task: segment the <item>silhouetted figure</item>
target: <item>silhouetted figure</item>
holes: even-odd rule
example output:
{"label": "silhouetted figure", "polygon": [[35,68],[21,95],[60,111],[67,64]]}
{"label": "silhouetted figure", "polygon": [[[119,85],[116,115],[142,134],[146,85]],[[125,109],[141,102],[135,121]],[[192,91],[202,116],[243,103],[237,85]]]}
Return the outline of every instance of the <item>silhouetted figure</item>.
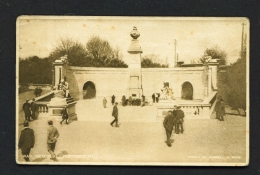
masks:
{"label": "silhouetted figure", "polygon": [[153,103],[155,103],[155,94],[153,93],[152,95]]}
{"label": "silhouetted figure", "polygon": [[68,122],[68,116],[67,107],[65,106],[61,112],[62,116],[62,121],[60,123],[61,125],[63,121],[66,120],[66,124],[68,124],[67,120]]}
{"label": "silhouetted figure", "polygon": [[29,100],[27,99],[25,103],[23,105],[23,109],[25,117],[25,120],[30,121],[31,112],[30,107]]}
{"label": "silhouetted figure", "polygon": [[116,123],[115,127],[119,127],[118,122],[118,108],[117,107],[118,103],[116,102],[113,108],[112,115],[115,119],[109,124],[113,127],[113,124]]}
{"label": "silhouetted figure", "polygon": [[30,105],[31,113],[31,117],[32,119],[36,119],[36,114],[35,113],[37,110],[37,103],[36,105],[35,100],[34,98]]}
{"label": "silhouetted figure", "polygon": [[111,101],[112,105],[114,105],[115,101],[115,96],[113,94]]}
{"label": "silhouetted figure", "polygon": [[21,149],[21,150],[23,157],[27,163],[28,162],[31,160],[29,160],[29,156],[31,149],[32,148],[34,147],[35,139],[34,133],[33,129],[30,129],[29,126],[29,122],[27,120],[22,124],[24,125],[24,129],[21,132],[21,133],[18,144],[18,148]]}
{"label": "silhouetted figure", "polygon": [[105,97],[104,96],[103,103],[103,107],[106,108],[107,101]]}
{"label": "silhouetted figure", "polygon": [[163,125],[166,131],[167,140],[166,142],[169,147],[173,146],[171,144],[170,137],[171,139],[171,137],[174,124],[174,116],[172,115],[172,111],[168,111],[168,113],[166,117],[164,118]]}

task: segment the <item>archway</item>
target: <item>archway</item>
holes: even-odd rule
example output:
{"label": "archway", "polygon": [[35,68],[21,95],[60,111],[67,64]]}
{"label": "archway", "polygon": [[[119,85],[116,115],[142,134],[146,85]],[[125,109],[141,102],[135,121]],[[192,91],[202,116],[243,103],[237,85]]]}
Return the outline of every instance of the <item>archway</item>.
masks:
{"label": "archway", "polygon": [[96,97],[96,89],[94,83],[90,81],[88,81],[84,84],[83,89],[83,99],[91,99]]}
{"label": "archway", "polygon": [[187,100],[193,100],[193,87],[191,83],[189,82],[184,82],[182,86],[181,98]]}

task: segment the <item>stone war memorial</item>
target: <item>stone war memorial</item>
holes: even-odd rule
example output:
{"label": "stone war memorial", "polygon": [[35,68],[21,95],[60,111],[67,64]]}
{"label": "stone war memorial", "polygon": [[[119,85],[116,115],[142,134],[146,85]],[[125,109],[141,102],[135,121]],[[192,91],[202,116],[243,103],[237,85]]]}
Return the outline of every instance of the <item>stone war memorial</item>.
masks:
{"label": "stone war memorial", "polygon": [[[34,55],[45,53],[50,61],[49,68],[51,77],[51,84],[44,84],[29,82],[29,90],[25,92],[20,92],[21,79],[16,81],[19,86],[19,95],[17,92],[17,127],[16,140],[18,144],[26,114],[24,104],[28,99],[32,116],[28,126],[34,130],[35,138],[35,144],[29,155],[30,162],[25,162],[20,149],[16,146],[16,160],[18,164],[89,165],[164,165],[243,166],[248,165],[249,141],[247,132],[249,128],[248,121],[248,106],[245,116],[230,114],[235,111],[228,104],[220,79],[228,74],[231,66],[236,60],[240,51],[248,49],[248,28],[243,26],[241,47],[241,30],[237,30],[242,23],[249,26],[248,21],[242,18],[232,18],[228,19],[220,18],[213,19],[201,18],[153,18],[99,17],[57,17],[53,18],[30,16],[24,16],[17,19],[17,52],[19,65],[30,49]],[[47,135],[48,123],[50,119],[59,132],[54,152],[55,160],[47,149]],[[224,44],[219,50],[228,45],[225,57],[235,60],[228,61],[224,66],[220,57],[207,55],[204,51],[212,46]],[[225,108],[224,121],[219,120],[217,111],[222,103]],[[27,41],[42,39],[44,45],[32,47]],[[39,95],[34,95],[30,87],[41,87],[44,91]],[[113,126],[110,122],[117,118],[113,115],[117,109],[118,127]],[[67,110],[68,124],[62,123],[64,110]],[[180,123],[177,118],[179,110],[183,111],[183,117]],[[171,121],[171,134],[169,134],[165,122]],[[94,44],[89,46],[92,41],[103,43],[104,48]],[[102,61],[95,63],[95,54],[100,56]],[[36,26],[40,29],[38,33],[32,32]],[[233,35],[227,36],[227,31],[234,31]],[[99,50],[103,51],[102,55],[91,50]],[[20,66],[17,75],[25,68]],[[218,34],[214,33],[215,27],[219,28]],[[122,66],[115,66],[121,62],[126,64]],[[52,46],[57,40],[60,45]],[[29,19],[34,22],[35,26],[29,23]],[[170,116],[177,115],[170,121]],[[109,63],[113,66],[108,66],[103,62]],[[37,106],[33,113],[33,105]],[[221,102],[221,95],[225,101]],[[59,37],[70,38],[65,40]],[[205,59],[201,61],[202,54]],[[79,64],[75,64],[75,59]]]}

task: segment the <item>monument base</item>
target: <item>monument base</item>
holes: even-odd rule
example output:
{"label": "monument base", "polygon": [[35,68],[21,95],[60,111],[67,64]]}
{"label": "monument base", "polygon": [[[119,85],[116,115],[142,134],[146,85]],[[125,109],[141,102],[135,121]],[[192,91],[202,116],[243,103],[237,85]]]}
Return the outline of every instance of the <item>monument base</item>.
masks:
{"label": "monument base", "polygon": [[160,100],[158,104],[157,105],[157,119],[163,118],[168,114],[166,113],[170,110],[172,111],[174,109],[174,105],[178,105],[177,104],[176,100]]}
{"label": "monument base", "polygon": [[128,96],[130,96],[134,99],[137,99],[135,98],[140,99],[141,99],[142,93],[142,89],[140,88],[141,89],[137,88],[130,88],[128,91]]}
{"label": "monument base", "polygon": [[76,120],[77,120],[77,116],[75,108],[76,103],[73,98],[54,98],[56,97],[52,98],[49,104],[48,105],[49,110],[48,111],[49,116],[56,117],[62,119],[62,117],[61,113],[62,109],[66,106],[67,107],[68,117],[69,117],[68,119],[69,121]]}

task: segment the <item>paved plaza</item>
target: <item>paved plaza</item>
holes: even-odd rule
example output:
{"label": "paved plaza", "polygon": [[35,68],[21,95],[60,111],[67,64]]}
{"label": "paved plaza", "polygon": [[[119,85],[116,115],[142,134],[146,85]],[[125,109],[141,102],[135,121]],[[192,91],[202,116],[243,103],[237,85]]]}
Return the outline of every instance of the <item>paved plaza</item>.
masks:
{"label": "paved plaza", "polygon": [[[156,119],[156,105],[143,107],[137,106],[129,106],[125,107],[119,106],[119,120],[120,128],[111,127],[109,123],[113,120],[112,114],[112,106],[110,103],[107,108],[103,108],[102,103],[102,99],[95,99],[93,100],[81,100],[77,102],[76,112],[78,116],[78,121],[73,121],[68,125],[59,123],[61,118],[54,118],[54,125],[59,130],[60,136],[57,143],[55,152],[59,162],[54,162],[50,159],[50,155],[47,150],[47,143],[46,145],[48,123],[47,125],[48,116],[42,117],[37,120],[30,122],[30,127],[34,130],[36,139],[34,148],[31,151],[31,161],[42,163],[67,163],[72,162],[78,164],[91,164],[95,163],[106,164],[111,164],[116,161],[117,164],[134,163],[144,164],[155,163],[157,164],[164,163],[176,164],[186,162],[192,163],[199,162],[236,162],[238,163],[245,162],[246,152],[246,118],[232,115],[227,115],[227,121],[221,122],[214,119],[187,119],[184,123],[184,134],[172,134],[173,143],[171,148],[165,144],[166,136],[161,120]],[[18,156],[18,160],[24,162],[19,149]],[[18,134],[20,137],[20,132],[23,126],[19,124],[18,129]],[[24,119],[21,111],[19,117],[21,122]]]}

